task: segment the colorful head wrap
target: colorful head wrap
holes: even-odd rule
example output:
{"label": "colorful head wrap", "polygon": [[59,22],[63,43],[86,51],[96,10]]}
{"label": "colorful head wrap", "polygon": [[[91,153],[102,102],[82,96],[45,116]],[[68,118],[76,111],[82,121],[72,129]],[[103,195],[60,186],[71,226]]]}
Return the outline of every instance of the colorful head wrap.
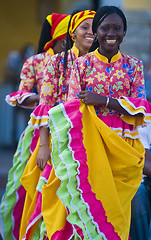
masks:
{"label": "colorful head wrap", "polygon": [[70,19],[70,15],[65,14],[61,14],[53,13],[52,14],[47,16],[46,18],[49,23],[51,26],[51,33],[52,39],[48,42],[45,44],[44,49],[46,51],[51,47],[52,47],[53,44],[55,40],[63,39],[66,36],[67,32],[68,24]]}
{"label": "colorful head wrap", "polygon": [[74,40],[72,36],[72,34],[76,29],[83,21],[87,19],[91,19],[91,18],[93,19],[96,12],[91,10],[84,10],[86,11],[81,11],[73,15],[73,17],[72,17],[70,25],[69,30],[70,37]]}

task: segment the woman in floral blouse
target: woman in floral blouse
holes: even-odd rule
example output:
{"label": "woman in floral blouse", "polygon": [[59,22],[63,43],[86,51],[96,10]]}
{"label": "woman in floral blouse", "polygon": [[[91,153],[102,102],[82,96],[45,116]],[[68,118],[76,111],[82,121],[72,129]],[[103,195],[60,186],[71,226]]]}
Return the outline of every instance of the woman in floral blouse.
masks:
{"label": "woman in floral blouse", "polygon": [[[44,185],[49,189],[51,182],[51,172],[52,166],[48,160],[50,160],[50,154],[51,148],[49,148],[50,138],[49,130],[48,125],[49,125],[48,112],[49,109],[67,100],[69,80],[70,75],[73,63],[77,57],[88,53],[90,47],[94,39],[94,36],[92,32],[92,23],[95,12],[90,10],[84,10],[86,11],[74,12],[71,18],[68,29],[66,51],[55,55],[50,58],[46,66],[44,73],[44,77],[43,84],[41,88],[40,104],[37,106],[31,115],[30,123],[31,127],[40,128],[40,145],[38,141],[38,143],[35,150],[29,160],[20,181],[26,190],[26,196],[24,208],[23,210],[22,221],[20,232],[20,238],[28,239],[28,237],[36,234],[37,233],[32,231],[35,230],[35,226],[39,225],[41,229],[46,224],[46,230],[45,234],[50,238],[52,230],[49,226],[49,218],[41,224],[43,213],[42,208],[43,202],[42,189]],[[59,231],[58,236],[64,236],[64,231]],[[58,228],[54,224],[54,228],[56,232]],[[32,187],[32,197],[31,194],[31,189]],[[37,185],[37,179],[39,180]]]}
{"label": "woman in floral blouse", "polygon": [[[54,54],[60,52],[64,50],[65,46],[64,42],[67,34],[67,29],[70,17],[70,15],[53,13],[47,16],[43,26],[39,43],[39,47],[38,51],[40,51],[44,48],[42,53],[33,56],[27,59],[24,64],[21,73],[21,80],[20,85],[18,91],[6,96],[6,100],[12,107],[17,105],[30,108],[36,106],[39,101],[39,95],[41,91],[43,72],[46,64],[49,58]],[[39,129],[35,130],[28,126],[22,134],[19,141],[16,152],[13,158],[13,166],[10,170],[8,176],[8,182],[6,187],[6,191],[3,197],[0,207],[0,216],[2,220],[3,228],[3,233],[4,239],[19,239],[19,228],[22,211],[25,195],[25,191],[21,185],[20,178],[23,172],[27,162],[30,156],[34,150],[39,136]],[[36,87],[38,94],[33,93],[32,90]],[[20,209],[18,212],[18,205]]]}
{"label": "woman in floral blouse", "polygon": [[[14,106],[18,105],[23,107],[32,108],[36,106],[39,101],[39,97],[40,95],[43,76],[43,72],[46,64],[50,56],[63,51],[65,47],[65,40],[67,32],[67,29],[70,17],[69,15],[63,14],[52,13],[52,14],[47,16],[43,26],[40,39],[38,52],[42,53],[32,56],[26,60],[21,71],[20,76],[21,80],[18,91],[13,93],[6,96],[6,100],[9,105]],[[38,94],[33,93],[32,90],[36,87]],[[43,44],[43,51],[41,52],[42,48]],[[47,38],[48,42],[45,42]]]}
{"label": "woman in floral blouse", "polygon": [[[139,139],[138,126],[151,122],[151,104],[145,100],[143,68],[142,62],[135,58],[121,53],[120,46],[126,33],[127,27],[126,19],[123,13],[119,8],[111,6],[104,6],[97,11],[93,21],[92,28],[95,38],[93,51],[75,60],[72,70],[69,82],[69,100],[49,110],[49,124],[51,135],[51,144],[52,148],[51,159],[52,163],[51,180],[51,187],[47,193],[48,189],[44,187],[42,192],[45,197],[44,205],[48,205],[42,210],[46,221],[48,212],[52,213],[49,221],[50,227],[56,220],[57,214],[62,213],[61,223],[67,231],[74,229],[74,235],[81,239],[128,240],[129,236],[129,232],[131,211],[131,201],[141,182],[144,162],[144,149]],[[46,200],[46,195],[49,201]]]}

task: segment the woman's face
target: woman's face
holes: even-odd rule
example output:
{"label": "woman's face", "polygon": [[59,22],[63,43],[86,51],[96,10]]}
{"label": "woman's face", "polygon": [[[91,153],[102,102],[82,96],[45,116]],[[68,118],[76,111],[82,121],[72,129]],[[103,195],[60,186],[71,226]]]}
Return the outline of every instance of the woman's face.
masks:
{"label": "woman's face", "polygon": [[73,34],[73,35],[75,39],[75,45],[79,50],[88,52],[90,47],[91,47],[92,43],[94,39],[94,36],[92,30],[92,25],[93,19],[87,19],[83,21],[76,29]]}
{"label": "woman's face", "polygon": [[122,19],[118,14],[114,13],[113,13],[109,15],[105,17],[105,18],[98,27],[97,31],[97,35],[99,43],[99,49],[100,53],[106,56],[111,53],[115,54],[118,52],[119,46],[123,40],[124,34],[124,27]]}

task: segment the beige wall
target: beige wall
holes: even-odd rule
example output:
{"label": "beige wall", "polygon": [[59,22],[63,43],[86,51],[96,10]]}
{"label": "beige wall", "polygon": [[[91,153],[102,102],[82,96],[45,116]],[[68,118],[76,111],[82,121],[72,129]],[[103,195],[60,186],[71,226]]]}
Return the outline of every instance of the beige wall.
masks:
{"label": "beige wall", "polygon": [[77,0],[29,0],[25,1],[17,0],[14,1],[10,0],[5,1],[1,1],[0,14],[0,37],[1,35],[0,42],[0,83],[3,79],[5,68],[6,60],[10,51],[13,50],[20,50],[23,45],[27,43],[32,43],[37,48],[39,38],[43,21],[46,15],[55,12],[62,13],[66,13],[73,4],[77,2]]}
{"label": "beige wall", "polygon": [[[29,0],[25,1],[17,0],[14,1],[10,0],[5,1],[1,1],[0,14],[0,30],[1,34],[0,43],[0,81],[2,81],[6,60],[8,55],[11,50],[20,50],[23,45],[28,42],[33,44],[37,47],[39,37],[44,16],[45,16],[51,12],[55,11],[61,13],[65,13],[79,2],[91,2],[91,0],[60,0],[50,1],[52,0]],[[123,8],[127,10],[151,10],[151,0],[123,0]]]}
{"label": "beige wall", "polygon": [[24,44],[28,42],[33,43],[36,47],[40,33],[41,28],[41,24],[38,22],[37,9],[37,0],[23,1],[18,0],[12,1],[13,0],[8,0],[6,1],[1,1],[0,14],[0,30],[1,34],[0,43],[0,80],[2,80],[5,65],[6,59],[8,55],[11,50],[20,50],[20,49]]}
{"label": "beige wall", "polygon": [[151,0],[123,0],[123,7],[127,10],[151,10]]}

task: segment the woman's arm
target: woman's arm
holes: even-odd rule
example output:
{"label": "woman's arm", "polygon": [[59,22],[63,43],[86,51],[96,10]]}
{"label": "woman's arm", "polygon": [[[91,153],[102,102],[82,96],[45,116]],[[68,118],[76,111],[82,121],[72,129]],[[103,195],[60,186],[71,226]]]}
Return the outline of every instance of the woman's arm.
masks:
{"label": "woman's arm", "polygon": [[[107,97],[105,96],[99,95],[89,91],[85,90],[79,93],[79,98],[82,99],[83,102],[87,105],[95,105],[93,106],[101,105],[105,107],[105,106],[109,108],[110,109],[112,109],[124,115],[128,115],[132,116],[123,108],[122,108],[118,101],[116,99],[110,98],[108,99],[108,103],[107,101]],[[136,117],[140,117],[144,114],[139,113],[134,116]]]}
{"label": "woman's arm", "polygon": [[34,105],[38,103],[39,103],[40,95],[39,94],[35,94],[35,95],[30,96],[25,99],[21,104],[18,103],[17,105],[22,107],[27,106]]}
{"label": "woman's arm", "polygon": [[43,172],[43,168],[44,169],[46,165],[48,160],[50,160],[50,156],[49,141],[49,128],[44,127],[40,127],[40,138],[39,151],[37,157],[37,165]]}

